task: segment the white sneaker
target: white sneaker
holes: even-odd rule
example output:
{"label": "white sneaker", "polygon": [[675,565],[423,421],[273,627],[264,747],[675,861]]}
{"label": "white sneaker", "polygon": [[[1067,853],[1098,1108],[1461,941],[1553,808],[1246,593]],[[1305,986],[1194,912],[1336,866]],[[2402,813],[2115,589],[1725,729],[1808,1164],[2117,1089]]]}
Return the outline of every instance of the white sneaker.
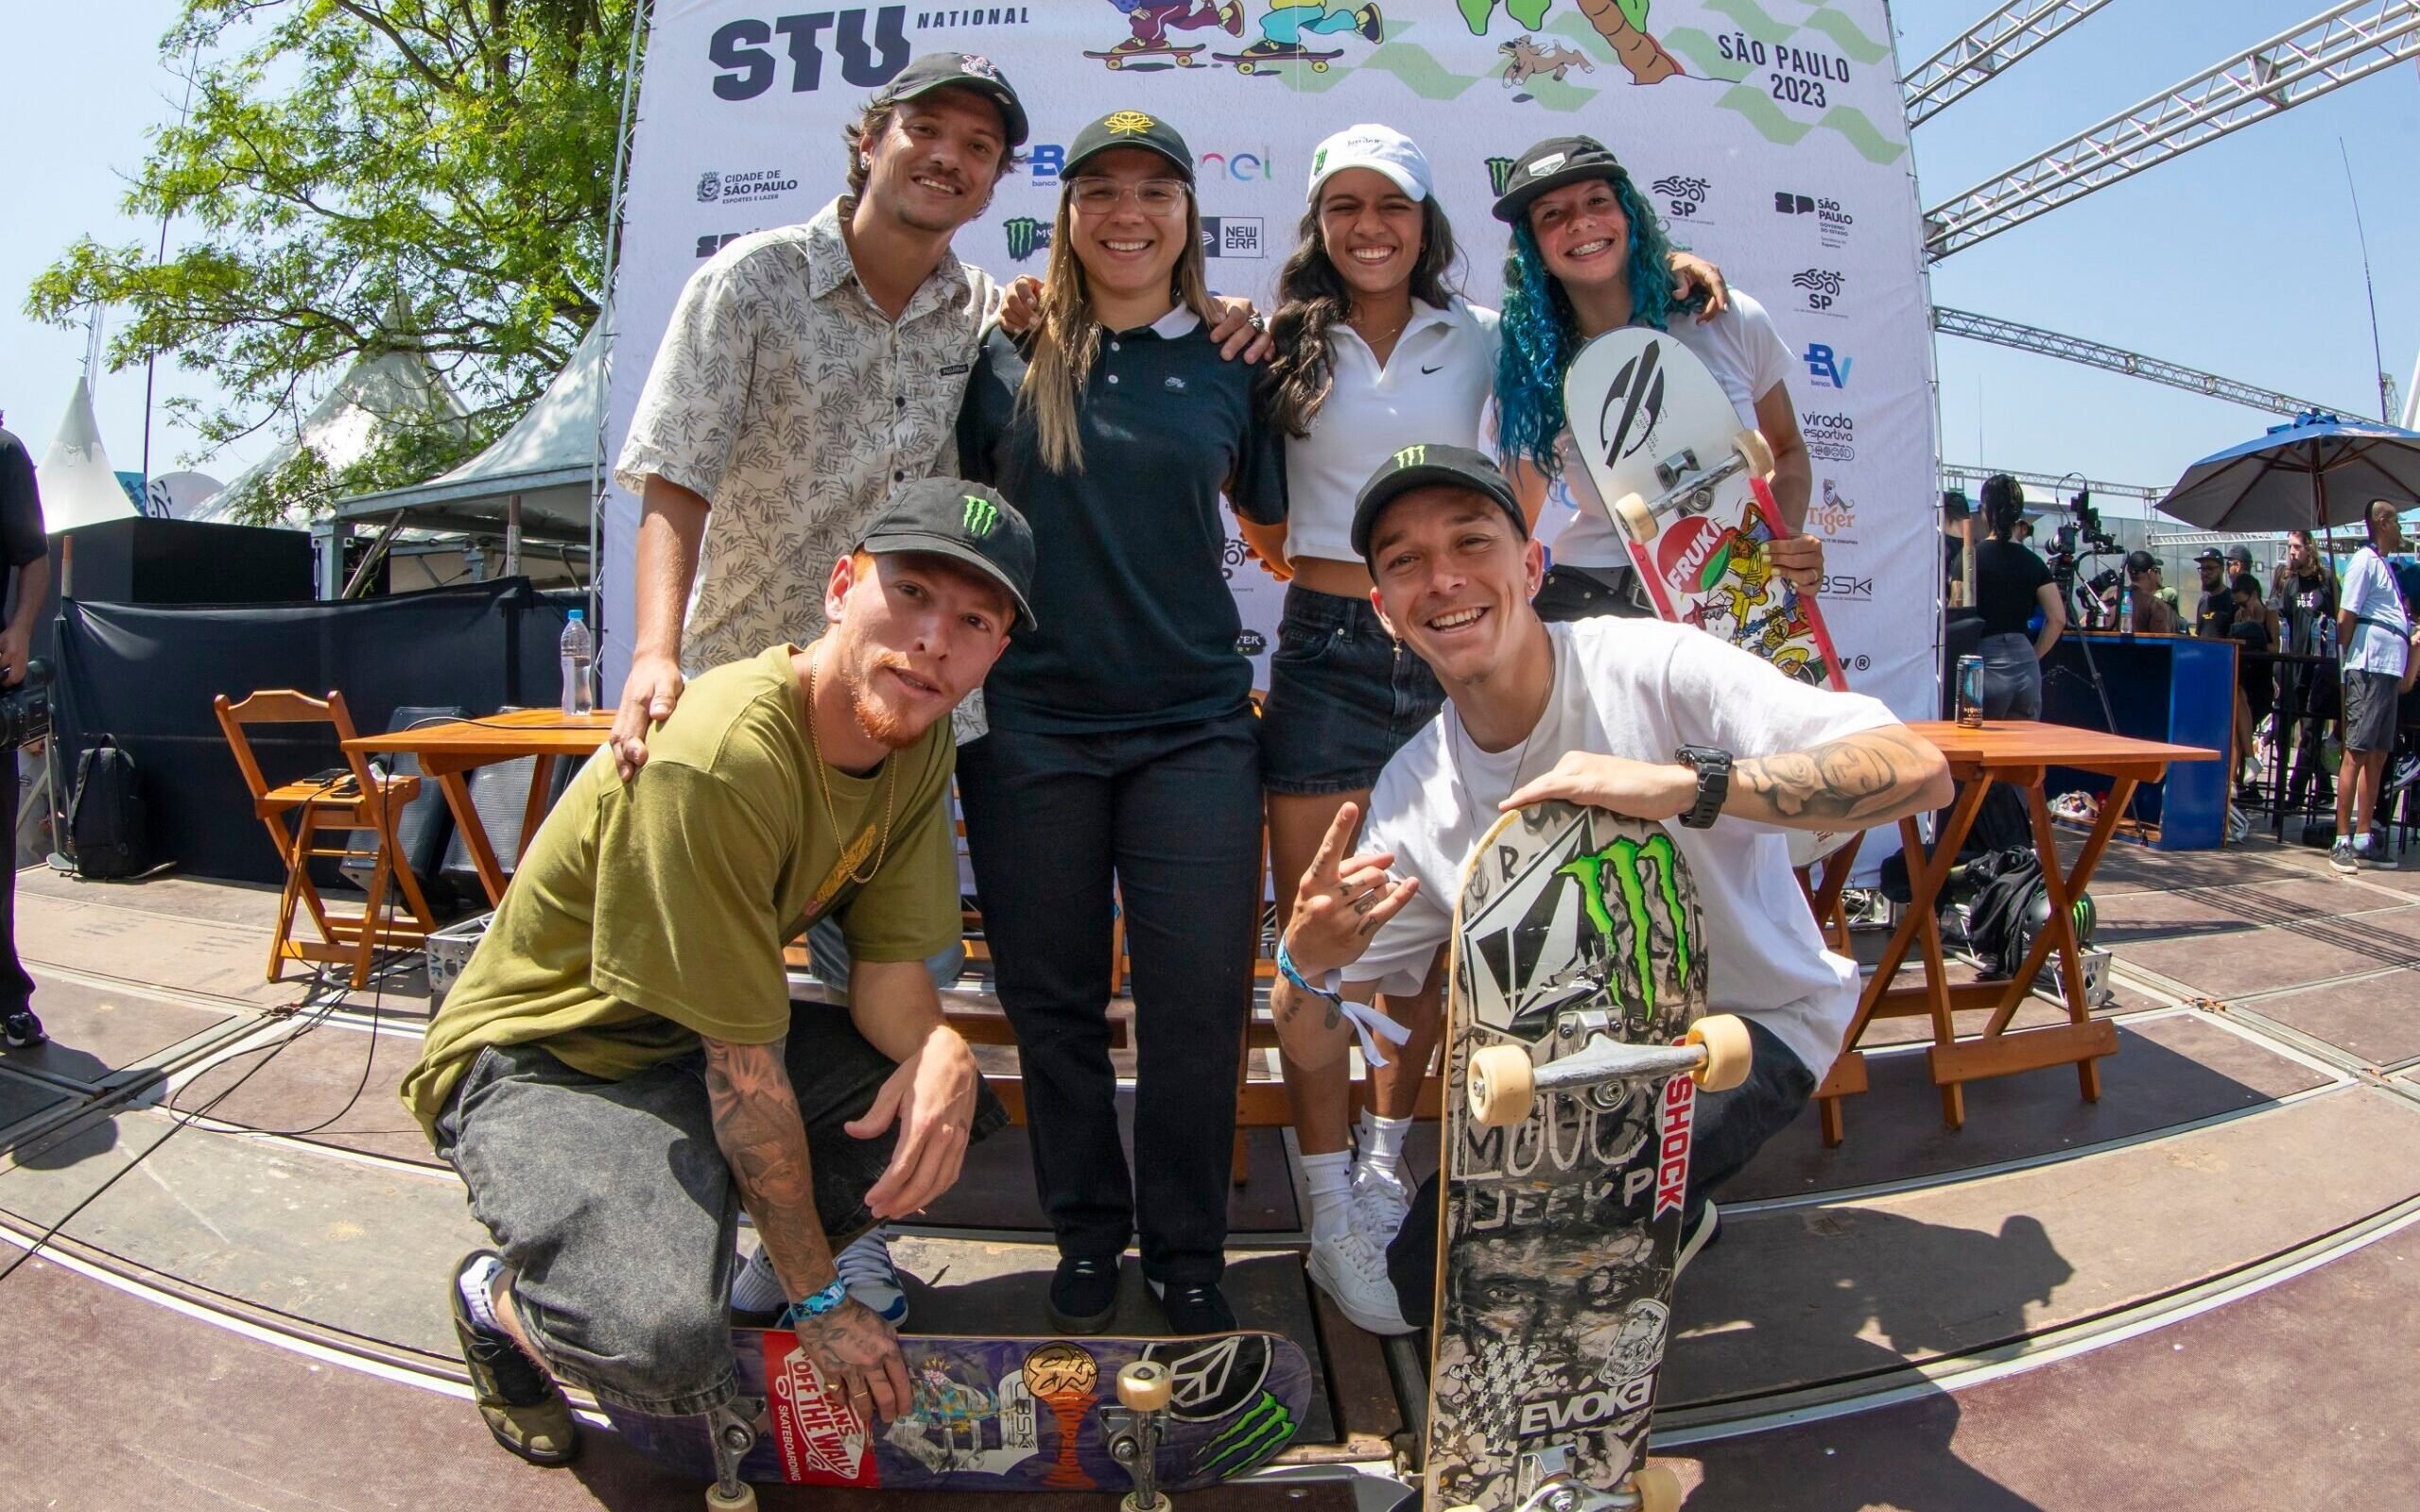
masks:
{"label": "white sneaker", "polygon": [[1402,1316],[1398,1297],[1388,1276],[1383,1250],[1364,1233],[1350,1230],[1340,1239],[1313,1243],[1307,1267],[1312,1280],[1324,1290],[1352,1322],[1372,1333],[1397,1336],[1413,1331]]}
{"label": "white sneaker", "polygon": [[1401,1177],[1363,1160],[1356,1162],[1351,1177],[1354,1226],[1382,1249],[1401,1228],[1409,1211],[1411,1197]]}
{"label": "white sneaker", "polygon": [[1712,1240],[1719,1227],[1719,1212],[1715,1204],[1710,1200],[1705,1202],[1696,1228],[1685,1236],[1675,1260],[1674,1274],[1676,1278]]}
{"label": "white sneaker", "polygon": [[894,1326],[904,1322],[909,1310],[882,1230],[876,1228],[834,1256],[836,1270],[853,1298]]}

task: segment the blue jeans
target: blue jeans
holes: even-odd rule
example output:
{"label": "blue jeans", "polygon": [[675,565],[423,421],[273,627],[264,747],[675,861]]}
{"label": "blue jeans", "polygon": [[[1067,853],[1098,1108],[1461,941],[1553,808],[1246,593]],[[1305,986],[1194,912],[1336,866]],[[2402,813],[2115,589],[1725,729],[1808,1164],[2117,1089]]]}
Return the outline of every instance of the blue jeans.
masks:
{"label": "blue jeans", "polygon": [[2004,633],[1983,637],[1979,648],[1983,661],[1983,716],[1987,719],[2040,719],[2042,675],[2032,638],[2021,633]]}
{"label": "blue jeans", "polygon": [[[1744,1168],[1763,1143],[1797,1118],[1815,1090],[1815,1077],[1789,1047],[1754,1020],[1745,1020],[1754,1049],[1750,1075],[1739,1085],[1725,1091],[1698,1093],[1681,1232],[1685,1236],[1695,1228],[1710,1193]],[[1417,1329],[1430,1324],[1435,1303],[1440,1194],[1440,1179],[1433,1176],[1422,1184],[1399,1230],[1386,1247],[1387,1266],[1403,1318]]]}
{"label": "blue jeans", "polygon": [[[812,970],[817,978],[831,988],[843,1001],[847,997],[853,973],[852,960],[838,918],[828,916],[811,925],[806,935]],[[924,962],[937,988],[947,988],[958,983],[967,957],[962,938]]]}

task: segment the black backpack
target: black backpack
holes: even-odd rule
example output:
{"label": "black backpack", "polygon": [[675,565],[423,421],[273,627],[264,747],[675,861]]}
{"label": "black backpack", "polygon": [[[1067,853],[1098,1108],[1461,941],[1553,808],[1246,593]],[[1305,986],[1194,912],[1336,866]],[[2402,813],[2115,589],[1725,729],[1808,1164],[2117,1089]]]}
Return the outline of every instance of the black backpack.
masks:
{"label": "black backpack", "polygon": [[131,756],[103,734],[98,745],[80,753],[68,807],[70,853],[79,876],[112,881],[139,875],[149,868],[146,808],[137,769]]}

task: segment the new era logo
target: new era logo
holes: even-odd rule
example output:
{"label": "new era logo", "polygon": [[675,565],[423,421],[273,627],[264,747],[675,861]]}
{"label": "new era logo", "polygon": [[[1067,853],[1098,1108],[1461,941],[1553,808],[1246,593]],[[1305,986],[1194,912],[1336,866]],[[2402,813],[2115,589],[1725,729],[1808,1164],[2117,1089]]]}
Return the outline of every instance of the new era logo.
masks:
{"label": "new era logo", "polygon": [[975,495],[967,495],[963,497],[964,506],[963,524],[968,532],[979,539],[987,537],[998,526],[1000,516],[997,508],[990,500]]}

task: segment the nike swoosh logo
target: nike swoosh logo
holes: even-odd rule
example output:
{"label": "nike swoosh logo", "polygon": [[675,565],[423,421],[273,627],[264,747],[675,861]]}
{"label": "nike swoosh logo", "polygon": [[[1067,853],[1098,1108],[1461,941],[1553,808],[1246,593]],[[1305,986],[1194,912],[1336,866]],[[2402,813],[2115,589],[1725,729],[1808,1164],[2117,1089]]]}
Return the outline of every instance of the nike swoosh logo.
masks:
{"label": "nike swoosh logo", "polygon": [[1432,375],[1442,370],[1442,365],[1435,367],[1424,367],[1420,369],[1424,375]]}

